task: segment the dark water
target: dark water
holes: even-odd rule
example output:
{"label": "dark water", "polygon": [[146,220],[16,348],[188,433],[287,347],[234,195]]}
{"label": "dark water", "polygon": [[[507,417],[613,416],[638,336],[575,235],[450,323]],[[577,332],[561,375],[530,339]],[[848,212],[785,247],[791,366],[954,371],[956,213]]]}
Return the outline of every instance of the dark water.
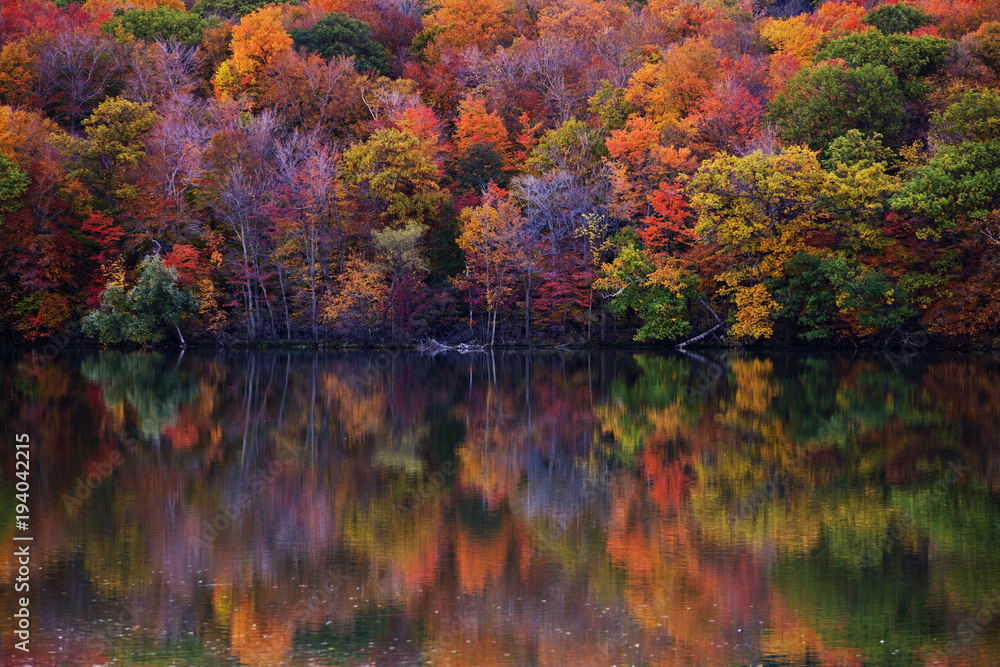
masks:
{"label": "dark water", "polygon": [[[53,360],[14,353],[0,358],[0,412],[3,424],[0,490],[0,623],[4,665],[847,665],[1000,664],[1000,362],[990,357],[882,357],[507,353],[427,357],[387,354],[66,353]],[[14,436],[31,435],[31,661],[12,648],[15,564]]]}

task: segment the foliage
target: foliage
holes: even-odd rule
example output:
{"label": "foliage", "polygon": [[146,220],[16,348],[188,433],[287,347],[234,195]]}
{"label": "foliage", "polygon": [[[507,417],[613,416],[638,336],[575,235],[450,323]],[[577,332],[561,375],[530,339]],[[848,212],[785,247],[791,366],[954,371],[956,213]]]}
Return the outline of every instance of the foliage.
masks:
{"label": "foliage", "polygon": [[344,178],[359,198],[379,201],[388,220],[422,219],[434,215],[445,200],[445,196],[438,184],[441,174],[430,147],[413,134],[395,129],[385,129],[373,133],[367,141],[355,145],[344,153]]}
{"label": "foliage", "polygon": [[331,12],[327,14],[308,29],[294,31],[291,36],[296,46],[304,48],[308,52],[315,53],[326,59],[337,57],[353,57],[356,69],[363,71],[371,70],[382,74],[387,74],[388,64],[388,56],[383,46],[370,38],[368,25],[345,15]]}
{"label": "foliage", "polygon": [[294,5],[299,4],[300,0],[198,0],[192,8],[193,12],[206,16],[215,15],[230,18],[240,18],[270,5],[276,5],[289,4]]}
{"label": "foliage", "polygon": [[932,17],[926,12],[915,6],[903,3],[883,4],[873,9],[865,15],[861,22],[878,30],[885,35],[901,33],[908,34],[919,28],[932,24]]}
{"label": "foliage", "polygon": [[1000,76],[1000,20],[982,24],[976,33],[973,45],[974,50],[979,59],[998,76]]}
{"label": "foliage", "polygon": [[893,198],[892,203],[895,209],[912,209],[920,213],[930,223],[917,231],[918,237],[940,239],[942,235],[957,230],[962,221],[977,221],[985,218],[1000,206],[1000,141],[985,142],[969,142],[943,147],[918,174],[914,179],[905,184],[901,192]]}
{"label": "foliage", "polygon": [[902,326],[915,313],[909,306],[905,289],[889,280],[882,272],[860,265],[852,265],[843,254],[821,255],[803,252],[788,262],[789,277],[787,285],[781,292],[783,310],[797,319],[801,337],[806,340],[822,340],[841,335],[856,333],[862,336],[870,336]]}
{"label": "foliage", "polygon": [[280,19],[280,9],[276,6],[268,5],[244,16],[232,31],[232,57],[221,64],[213,80],[217,97],[236,97],[243,92],[254,92],[259,83],[258,76],[263,69],[274,62],[276,58],[291,47],[292,39],[285,31]]}
{"label": "foliage", "polygon": [[691,328],[687,315],[688,299],[693,295],[692,280],[671,261],[663,258],[653,258],[643,251],[634,236],[620,234],[611,241],[619,247],[613,262],[602,265],[600,279],[594,284],[597,289],[607,292],[606,296],[611,298],[609,309],[619,316],[633,311],[642,322],[635,335],[635,341],[653,341],[676,340],[689,335]]}
{"label": "foliage", "polygon": [[711,238],[736,259],[732,267],[721,272],[719,276],[726,286],[722,293],[732,295],[736,308],[733,335],[751,340],[769,337],[773,332],[772,322],[781,306],[773,299],[768,287],[768,281],[785,276],[785,263],[805,247],[807,236],[819,223],[819,204],[828,180],[814,153],[799,147],[792,147],[779,154],[767,155],[757,152],[742,158],[722,156],[704,163],[691,182],[691,204],[698,217],[696,232],[699,236]]}
{"label": "foliage", "polygon": [[0,153],[0,214],[5,214],[13,211],[20,207],[19,199],[29,186],[29,176],[19,169],[17,165],[2,153]]}
{"label": "foliage", "polygon": [[919,328],[946,345],[995,345],[1000,233],[1000,99],[996,85],[1000,8],[972,0],[782,2],[569,0],[310,1],[202,0],[189,12],[180,0],[4,0],[0,31],[0,184],[0,337],[32,342],[56,333],[96,306],[110,279],[135,273],[142,257],[159,247],[181,286],[200,302],[186,330],[200,342],[410,343],[423,336],[505,342],[676,340],[695,331],[731,342],[894,345]]}
{"label": "foliage", "polygon": [[868,135],[879,133],[891,144],[897,143],[902,136],[904,117],[904,95],[896,77],[890,69],[883,65],[865,64],[855,68],[849,68],[838,62],[827,62],[802,71],[789,82],[786,90],[779,94],[771,104],[770,116],[786,140],[793,143],[804,143],[817,150],[825,150],[833,140],[854,128]]}
{"label": "foliage", "polygon": [[82,123],[87,138],[59,137],[58,142],[79,166],[70,174],[89,185],[104,201],[105,206],[110,209],[125,200],[134,200],[139,194],[129,174],[138,168],[146,156],[146,141],[150,131],[161,119],[148,104],[135,103],[124,98],[108,98]]}
{"label": "foliage", "polygon": [[191,46],[195,46],[201,43],[204,29],[209,23],[198,14],[162,7],[151,9],[131,9],[103,24],[101,31],[111,35],[125,34],[149,42],[159,39],[175,41]]}
{"label": "foliage", "polygon": [[105,344],[132,343],[145,344],[161,342],[167,334],[165,328],[172,325],[180,335],[180,323],[197,311],[198,303],[194,296],[177,285],[177,270],[165,266],[158,254],[144,258],[139,267],[140,272],[136,285],[126,292],[124,282],[120,277],[109,284],[101,296],[101,307],[84,317],[82,323],[84,334],[98,338]]}
{"label": "foliage", "polygon": [[933,76],[943,69],[951,45],[948,40],[931,36],[912,37],[900,34],[884,34],[875,28],[865,32],[848,35],[832,41],[817,56],[817,61],[839,59],[845,61],[849,67],[858,68],[868,65],[888,67],[898,78],[910,98],[917,98],[927,90],[918,79]]}

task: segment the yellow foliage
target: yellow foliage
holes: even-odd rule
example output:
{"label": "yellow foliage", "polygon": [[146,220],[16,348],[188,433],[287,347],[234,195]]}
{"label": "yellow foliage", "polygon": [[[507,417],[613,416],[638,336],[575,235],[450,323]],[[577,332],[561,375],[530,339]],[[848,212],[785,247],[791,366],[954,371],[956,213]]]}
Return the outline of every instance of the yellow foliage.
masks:
{"label": "yellow foliage", "polygon": [[761,34],[776,51],[791,55],[797,59],[802,66],[811,63],[818,49],[822,35],[821,30],[808,24],[806,20],[806,14],[787,19],[777,19],[764,22],[761,28]]}
{"label": "yellow foliage", "polygon": [[232,31],[232,57],[220,65],[213,80],[217,98],[235,97],[241,92],[251,90],[256,83],[256,76],[265,67],[271,64],[277,56],[291,48],[292,40],[283,27],[281,20],[282,11],[279,6],[269,5],[243,17],[240,22]]}
{"label": "yellow foliage", "polygon": [[735,301],[737,308],[737,321],[731,329],[731,334],[739,339],[755,340],[761,338],[767,338],[773,335],[773,318],[781,309],[780,303],[775,301],[765,286],[761,282],[753,285],[738,287],[735,291]]}
{"label": "yellow foliage", "polygon": [[359,257],[352,257],[346,264],[333,295],[328,299],[323,311],[323,319],[338,327],[363,326],[370,330],[379,324],[385,317],[389,294],[384,267],[380,264],[368,262]]}

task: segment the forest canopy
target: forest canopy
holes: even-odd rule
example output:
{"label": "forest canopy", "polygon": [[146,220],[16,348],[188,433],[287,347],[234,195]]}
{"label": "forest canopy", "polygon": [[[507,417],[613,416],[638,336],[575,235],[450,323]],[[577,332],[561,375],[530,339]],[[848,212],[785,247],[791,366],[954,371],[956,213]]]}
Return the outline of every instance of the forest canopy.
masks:
{"label": "forest canopy", "polygon": [[39,342],[80,324],[92,340],[112,344],[244,343],[405,344],[427,339],[494,344],[657,343],[886,346],[919,339],[945,346],[996,346],[1000,314],[1000,4],[986,0],[655,0],[628,2],[617,0],[308,0],[268,3],[257,0],[57,0],[3,0],[0,40],[0,334],[7,342]]}

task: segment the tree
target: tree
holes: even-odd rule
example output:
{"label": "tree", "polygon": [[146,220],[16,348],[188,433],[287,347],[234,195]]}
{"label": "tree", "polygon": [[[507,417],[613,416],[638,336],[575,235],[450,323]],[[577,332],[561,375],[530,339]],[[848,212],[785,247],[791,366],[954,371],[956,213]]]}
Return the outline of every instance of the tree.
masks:
{"label": "tree", "polygon": [[390,296],[386,283],[385,268],[381,263],[368,261],[358,254],[348,259],[343,270],[337,277],[335,286],[323,310],[323,319],[338,330],[359,337],[358,333],[363,330],[367,334],[368,343],[374,342],[376,333],[383,324]]}
{"label": "tree", "polygon": [[948,106],[942,114],[932,114],[929,137],[934,143],[945,144],[956,144],[964,142],[991,142],[1000,141],[1000,92],[988,89],[966,91],[957,101]]}
{"label": "tree", "polygon": [[985,142],[966,142],[945,147],[936,153],[929,163],[918,171],[917,176],[905,184],[899,194],[892,198],[892,207],[897,210],[914,210],[929,222],[917,231],[918,237],[940,239],[944,233],[950,235],[958,230],[961,223],[965,221],[976,223],[985,220],[1000,207],[1000,141]]}
{"label": "tree", "polygon": [[882,230],[884,215],[889,209],[890,198],[899,190],[899,178],[890,173],[889,166],[894,156],[881,142],[881,135],[865,136],[857,130],[851,130],[833,141],[828,150],[829,158],[823,162],[829,173],[825,203],[835,221],[831,228],[840,232],[843,240],[841,244],[849,249],[852,258],[866,254],[883,252],[892,242]]}
{"label": "tree", "polygon": [[99,338],[104,344],[136,343],[145,345],[162,341],[165,335],[164,327],[173,326],[179,338],[182,347],[186,345],[180,327],[180,323],[197,312],[198,304],[193,295],[177,286],[177,271],[164,265],[159,255],[153,255],[145,258],[140,265],[140,276],[135,286],[126,293],[124,286],[124,276],[119,276],[109,284],[101,296],[101,307],[84,317],[82,324],[84,333]]}
{"label": "tree", "polygon": [[298,4],[298,0],[198,0],[192,8],[193,12],[206,16],[215,15],[230,18],[241,18],[269,5]]}
{"label": "tree", "polygon": [[993,71],[1000,78],[1000,20],[982,24],[976,33],[973,48],[975,53],[983,63]]}
{"label": "tree", "polygon": [[0,52],[0,104],[15,106],[23,106],[34,102],[34,90],[37,84],[39,64],[37,56],[26,40],[18,40],[4,44]]}
{"label": "tree", "polygon": [[799,335],[806,340],[828,339],[836,335],[856,335],[867,337],[902,326],[915,313],[909,306],[908,294],[900,284],[892,282],[883,272],[850,259],[842,253],[819,253],[801,252],[788,262],[788,280],[785,286],[777,291],[785,314],[794,319],[800,328]]}
{"label": "tree", "polygon": [[369,36],[369,26],[365,23],[351,18],[343,14],[330,12],[308,29],[294,31],[291,36],[295,44],[309,52],[315,53],[328,60],[334,57],[353,57],[356,69],[360,71],[373,70],[383,75],[387,74],[388,56],[381,44],[372,40]]}
{"label": "tree", "polygon": [[429,45],[423,50],[430,61],[437,61],[440,57],[442,49],[451,48],[459,50],[471,45],[477,46],[482,53],[491,54],[497,45],[508,45],[517,33],[515,28],[510,22],[507,3],[503,0],[490,0],[478,3],[469,3],[462,0],[442,0],[424,19],[424,44]]}
{"label": "tree", "polygon": [[768,41],[774,51],[789,55],[797,60],[800,65],[806,65],[811,64],[820,44],[822,36],[822,31],[808,23],[806,14],[792,18],[766,21],[761,25],[761,36]]}
{"label": "tree", "polygon": [[633,310],[642,322],[634,337],[636,341],[676,340],[688,335],[691,327],[687,315],[687,299],[693,294],[691,277],[684,274],[675,261],[663,257],[655,258],[643,251],[632,232],[621,232],[611,241],[619,249],[613,261],[602,266],[600,278],[595,282],[595,288],[606,293],[605,298],[611,298],[609,309],[620,317]]}
{"label": "tree", "polygon": [[770,116],[787,142],[804,143],[813,149],[825,150],[833,140],[854,128],[866,134],[879,133],[891,144],[897,143],[902,135],[904,117],[904,95],[896,77],[890,69],[882,65],[866,64],[856,68],[848,68],[841,62],[825,62],[797,74],[771,104]]}
{"label": "tree", "polygon": [[280,7],[271,5],[256,10],[242,18],[232,31],[232,57],[221,64],[213,80],[217,97],[238,97],[240,93],[247,92],[252,96],[256,96],[260,73],[280,55],[291,47],[292,39],[285,31],[280,19]]}
{"label": "tree", "polygon": [[414,309],[419,285],[422,281],[422,277],[429,269],[421,248],[427,230],[427,226],[411,221],[399,229],[386,228],[380,231],[373,232],[372,237],[376,254],[384,266],[388,281],[388,317],[390,325],[390,336],[395,339],[398,325],[408,323]]}
{"label": "tree", "polygon": [[771,156],[757,151],[745,157],[721,156],[703,163],[690,183],[691,205],[698,217],[696,232],[699,236],[719,244],[721,250],[731,254],[731,266],[717,277],[726,284],[722,292],[733,297],[737,309],[732,333],[739,338],[756,339],[773,335],[772,321],[780,311],[780,305],[772,296],[765,281],[784,276],[786,262],[807,246],[807,236],[820,222],[819,204],[828,180],[814,153],[802,147],[792,147]]}
{"label": "tree", "polygon": [[921,79],[932,76],[942,70],[951,47],[949,40],[931,36],[911,37],[900,34],[885,35],[875,28],[865,32],[848,35],[832,41],[817,56],[817,61],[841,59],[851,68],[860,68],[868,65],[888,67],[897,78],[908,98],[912,100],[920,99],[928,89]]}
{"label": "tree", "polygon": [[[455,279],[456,284],[476,293],[471,299],[483,306],[486,314],[485,336],[490,345],[494,345],[500,310],[514,295],[514,284],[520,267],[532,265],[531,248],[525,238],[527,221],[507,192],[491,184],[483,195],[483,204],[474,208],[464,208],[461,213],[461,234],[456,241],[466,256],[466,274]],[[526,281],[526,309],[530,309],[530,281]],[[526,319],[526,334],[529,326]]]}
{"label": "tree", "polygon": [[335,58],[328,61],[315,54],[301,55],[295,51],[290,50],[278,56],[264,71],[258,100],[261,108],[277,110],[291,128],[319,128],[328,137],[342,137],[353,133],[354,129],[368,113],[363,104],[360,79],[351,62],[342,58]]}
{"label": "tree", "polygon": [[650,119],[633,115],[622,130],[613,130],[606,142],[613,198],[609,208],[613,215],[625,221],[639,215],[640,220],[652,214],[652,195],[662,185],[673,182],[682,175],[688,175],[696,169],[697,162],[689,148],[664,145],[661,133]]}
{"label": "tree", "polygon": [[108,96],[117,94],[122,86],[124,75],[124,62],[120,47],[108,36],[78,30],[73,32],[61,32],[43,48],[39,58],[39,85],[38,98],[43,107],[54,115],[57,120],[67,122],[72,131],[76,131],[78,122],[86,116]]}
{"label": "tree", "polygon": [[390,222],[405,220],[423,220],[435,215],[447,196],[438,185],[441,174],[430,148],[412,134],[395,129],[383,129],[372,134],[367,141],[352,146],[343,154],[343,177],[356,198],[365,201]]}
{"label": "tree", "polygon": [[150,104],[139,104],[123,98],[111,98],[104,101],[83,123],[86,138],[59,137],[58,142],[76,163],[77,167],[71,174],[93,189],[109,210],[113,209],[121,202],[134,199],[139,195],[135,185],[134,173],[146,156],[145,141],[150,131],[161,119],[151,108]]}
{"label": "tree", "polygon": [[643,224],[638,233],[648,254],[670,253],[672,243],[676,247],[678,243],[691,242],[696,238],[692,226],[692,216],[689,205],[678,187],[662,182],[657,189],[648,195],[651,213],[642,220]]}
{"label": "tree", "polygon": [[915,6],[901,3],[882,5],[873,9],[862,18],[861,23],[875,28],[885,35],[901,33],[910,33],[919,28],[933,24],[933,19],[928,13]]}
{"label": "tree", "polygon": [[719,52],[707,38],[695,38],[671,49],[660,59],[653,60],[634,73],[626,89],[626,100],[637,107],[661,129],[668,123],[675,123],[683,116],[694,110],[703,98],[711,89],[719,75]]}
{"label": "tree", "polygon": [[723,152],[742,154],[746,154],[750,145],[757,139],[758,125],[763,113],[763,108],[759,100],[749,93],[748,89],[731,78],[727,77],[713,85],[712,92],[704,97],[698,107],[694,122],[700,132],[713,147]]}
{"label": "tree", "polygon": [[914,210],[929,223],[917,230],[918,237],[940,239],[943,234],[952,235],[969,222],[982,233],[992,238],[991,220],[1000,208],[1000,94],[991,90],[973,90],[967,92],[942,113],[933,115],[931,137],[943,144],[925,165],[917,169],[912,178],[892,200],[894,210]]}
{"label": "tree", "polygon": [[500,116],[495,113],[487,112],[484,100],[470,96],[459,102],[458,115],[455,121],[455,130],[452,140],[455,159],[460,161],[478,147],[485,147],[500,157],[504,168],[508,167],[510,147],[507,130]]}
{"label": "tree", "polygon": [[[344,269],[349,241],[348,216],[344,210],[343,186],[339,178],[340,156],[308,134],[305,141],[288,140],[280,146],[277,160],[281,178],[281,187],[271,205],[274,211],[275,256],[286,314],[287,331],[290,338],[292,321],[306,312],[313,340],[318,342],[320,312],[331,274],[338,274]],[[288,313],[290,302],[292,312]]]}
{"label": "tree", "polygon": [[189,46],[196,46],[201,43],[204,30],[209,23],[197,14],[164,7],[158,7],[154,9],[131,9],[103,24],[101,28],[102,32],[112,35],[126,34],[145,41],[166,40],[180,42]]}
{"label": "tree", "polygon": [[[11,212],[21,207],[21,195],[28,189],[29,176],[20,170],[16,164],[0,151],[0,216]],[[0,225],[4,221],[0,218]]]}
{"label": "tree", "polygon": [[58,127],[36,111],[17,110],[0,106],[0,152],[10,164],[4,164],[5,199],[0,228],[0,265],[4,268],[0,285],[0,321],[30,340],[50,335],[61,330],[71,318],[74,308],[86,301],[92,269],[82,249],[89,237],[79,229],[79,217],[73,203],[86,199],[86,193],[77,181],[67,176],[64,158],[53,144],[53,137],[61,134]]}

